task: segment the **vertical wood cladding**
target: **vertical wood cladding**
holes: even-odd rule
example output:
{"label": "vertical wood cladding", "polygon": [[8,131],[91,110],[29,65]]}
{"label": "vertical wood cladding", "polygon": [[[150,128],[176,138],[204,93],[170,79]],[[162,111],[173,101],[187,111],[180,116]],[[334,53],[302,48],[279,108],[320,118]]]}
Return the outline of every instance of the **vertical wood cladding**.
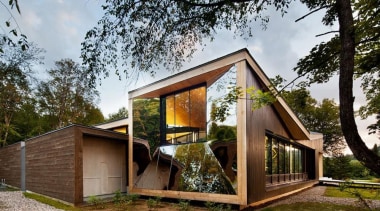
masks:
{"label": "vertical wood cladding", "polygon": [[26,189],[38,193],[72,203],[76,201],[74,196],[75,190],[75,127],[69,127],[30,140],[26,142]]}
{"label": "vertical wood cladding", "polygon": [[21,148],[20,143],[16,143],[2,148],[0,148],[0,179],[5,179],[5,183],[12,186],[21,188]]}
{"label": "vertical wood cladding", "polygon": [[[247,128],[246,132],[247,138],[247,147],[246,151],[247,155],[247,190],[248,204],[273,197],[282,194],[311,185],[316,182],[312,180],[304,182],[293,183],[270,189],[266,188],[265,161],[265,131],[268,130],[280,136],[287,138],[292,139],[289,130],[297,128],[287,128],[279,115],[273,105],[269,105],[253,111],[251,109],[251,101],[247,100],[246,104],[247,110]],[[265,86],[259,82],[254,72],[247,68],[247,87],[253,86],[257,89],[261,89]],[[317,169],[316,169],[309,169],[314,175]],[[310,141],[303,142],[306,146],[310,145]],[[315,176],[311,175],[311,179],[315,179]],[[312,150],[314,154],[314,150]]]}
{"label": "vertical wood cladding", "polygon": [[[265,158],[264,154],[265,152],[265,130],[269,130],[284,137],[290,137],[282,125],[282,123],[271,105],[260,108],[253,111],[251,108],[251,101],[247,100],[246,104],[247,108],[247,151],[246,149],[247,157],[247,179],[248,203],[254,202],[265,198],[265,186],[266,182],[265,173]],[[256,78],[253,72],[249,69],[247,69],[247,87],[254,87],[258,89],[264,88]]]}

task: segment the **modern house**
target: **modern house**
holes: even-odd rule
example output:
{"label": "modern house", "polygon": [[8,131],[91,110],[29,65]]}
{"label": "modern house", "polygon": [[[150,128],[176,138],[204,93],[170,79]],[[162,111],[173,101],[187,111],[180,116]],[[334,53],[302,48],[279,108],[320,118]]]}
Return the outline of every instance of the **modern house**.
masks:
{"label": "modern house", "polygon": [[[7,184],[65,201],[79,206],[88,196],[106,196],[119,191],[150,196],[234,204],[239,205],[241,209],[257,206],[315,185],[322,176],[322,163],[323,138],[322,134],[310,133],[295,115],[282,98],[278,96],[269,79],[247,50],[243,49],[143,87],[129,92],[129,118],[90,127],[78,125],[71,125],[0,149],[0,179],[6,179]],[[277,96],[275,102],[259,107],[252,96],[257,90],[268,91]]]}
{"label": "modern house", "polygon": [[[267,76],[246,49],[238,51],[135,90],[129,92],[129,165],[129,192],[142,195],[237,204],[242,208],[259,205],[315,185],[322,174],[322,134],[310,133],[295,115],[282,98],[278,96],[274,103],[261,107],[256,107],[256,102],[250,97],[249,92],[253,93],[257,90],[270,91],[276,96],[276,92]],[[145,145],[136,146],[131,140],[138,140]],[[143,146],[148,147],[143,155],[136,150],[141,150]]]}

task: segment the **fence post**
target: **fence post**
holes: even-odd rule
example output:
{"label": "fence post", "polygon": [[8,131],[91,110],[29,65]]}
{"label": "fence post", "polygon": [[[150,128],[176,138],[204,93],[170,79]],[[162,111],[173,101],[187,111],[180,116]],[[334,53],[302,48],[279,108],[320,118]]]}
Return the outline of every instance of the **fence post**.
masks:
{"label": "fence post", "polygon": [[25,142],[23,141],[21,141],[21,191],[25,192],[26,190],[26,174],[25,170],[26,172],[25,155]]}

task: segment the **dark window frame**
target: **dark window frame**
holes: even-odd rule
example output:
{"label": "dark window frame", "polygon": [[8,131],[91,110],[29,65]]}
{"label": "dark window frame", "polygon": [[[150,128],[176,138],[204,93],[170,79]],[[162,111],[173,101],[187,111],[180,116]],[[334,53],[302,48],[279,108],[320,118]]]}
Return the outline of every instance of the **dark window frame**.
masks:
{"label": "dark window frame", "polygon": [[[175,98],[176,95],[186,92],[190,92],[189,93],[193,90],[203,87],[205,88],[205,97],[206,107],[203,109],[207,109],[207,83],[202,83],[171,92],[164,95],[160,96],[160,146],[168,145],[171,144],[166,141],[167,130],[166,117],[167,113],[166,112],[166,101],[167,97],[172,96]],[[207,134],[207,124],[206,122],[205,128]],[[189,111],[189,115],[191,115],[191,111]],[[189,99],[189,104],[191,101],[191,99]]]}
{"label": "dark window frame", "polygon": [[[310,148],[294,142],[287,138],[277,135],[270,131],[266,130],[265,133],[265,170],[266,182],[267,186],[277,185],[281,184],[288,183],[303,181],[308,179],[308,174],[307,170],[308,164],[306,153]],[[273,149],[277,150],[277,155],[274,155]],[[273,147],[273,143],[277,145],[277,148]]]}

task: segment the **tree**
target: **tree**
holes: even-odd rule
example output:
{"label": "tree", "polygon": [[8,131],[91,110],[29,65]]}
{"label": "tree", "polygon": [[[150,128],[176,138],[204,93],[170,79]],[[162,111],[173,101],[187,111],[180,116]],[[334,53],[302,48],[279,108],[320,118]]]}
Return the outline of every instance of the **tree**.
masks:
{"label": "tree", "polygon": [[20,140],[21,136],[18,126],[12,123],[14,118],[28,100],[31,93],[30,86],[34,78],[32,68],[36,64],[40,64],[43,57],[40,55],[45,51],[42,49],[37,47],[34,43],[30,43],[30,47],[24,50],[17,47],[5,45],[1,47],[6,51],[0,55],[0,113],[2,120],[0,123],[1,125],[0,139],[4,146],[10,137],[10,143]]}
{"label": "tree", "polygon": [[[179,66],[184,59],[190,58],[196,49],[197,44],[202,44],[204,38],[213,39],[218,29],[224,28],[235,31],[237,35],[247,34],[251,36],[250,20],[261,20],[264,24],[269,20],[262,12],[272,6],[284,14],[289,6],[291,0],[218,0],[212,1],[200,0],[196,1],[184,0],[162,0],[158,1],[148,0],[137,1],[129,0],[123,2],[117,1],[107,1],[103,7],[105,14],[99,22],[99,26],[89,30],[82,45],[82,57],[85,63],[89,65],[89,73],[93,82],[100,73],[108,74],[107,64],[116,68],[119,54],[124,62],[125,72],[130,76],[136,69],[154,74],[154,68],[160,65],[174,68]],[[299,0],[311,10],[305,17],[323,9],[327,12],[322,21],[326,25],[333,26],[337,23],[339,29],[336,36],[326,43],[322,43],[313,48],[308,56],[300,60],[295,69],[300,76],[306,76],[305,84],[326,82],[335,73],[339,74],[340,117],[343,134],[348,145],[359,161],[363,162],[365,166],[380,174],[380,157],[373,153],[365,144],[360,136],[355,122],[353,88],[354,75],[371,82],[362,87],[368,96],[379,96],[380,89],[376,89],[379,78],[374,76],[379,72],[379,63],[380,53],[379,42],[380,2],[376,0],[363,0],[359,1],[343,0],[330,1],[326,0]],[[369,98],[368,108],[379,108]],[[373,110],[367,109],[365,114],[370,114]]]}
{"label": "tree", "polygon": [[16,111],[20,109],[20,108],[23,103],[24,98],[26,98],[29,92],[29,85],[26,77],[21,70],[16,66],[9,66],[5,64],[0,62],[0,114],[2,118],[2,121],[0,121],[0,146],[7,145],[7,140],[10,133],[17,134],[11,124],[13,117]]}
{"label": "tree", "polygon": [[324,158],[324,176],[329,177],[336,179],[348,179],[352,177],[352,168],[350,164],[351,160],[350,156],[340,155],[332,158],[328,157]]}
{"label": "tree", "polygon": [[324,138],[323,143],[323,150],[326,155],[335,156],[341,155],[344,148],[346,146],[343,138],[343,134],[340,126],[339,115],[339,106],[336,105],[333,100],[324,99],[319,104],[315,99],[311,97],[310,92],[304,88],[300,88],[289,91],[283,91],[281,94],[284,98],[288,104],[303,123],[310,131],[322,133]]}
{"label": "tree", "polygon": [[[99,93],[94,89],[88,86],[88,79],[84,73],[83,69],[75,62],[69,59],[63,59],[55,63],[56,67],[57,68],[47,71],[50,77],[49,81],[42,82],[38,85],[36,94],[40,111],[46,121],[50,122],[50,129],[57,129],[73,123],[92,124],[102,122],[104,118],[99,109],[96,108],[95,103]],[[96,118],[90,118],[91,115],[96,115]]]}
{"label": "tree", "polygon": [[374,144],[373,149],[372,147],[372,151],[376,154],[380,156],[380,149],[379,149],[377,144]]}
{"label": "tree", "polygon": [[116,113],[112,113],[108,115],[108,121],[116,120],[126,118],[128,118],[128,111],[126,107],[123,107],[119,109]]}
{"label": "tree", "polygon": [[22,99],[23,103],[19,109],[15,111],[13,120],[12,124],[16,133],[15,135],[10,135],[8,139],[8,143],[15,143],[41,134],[49,130],[48,129],[42,120],[43,120],[38,112],[36,104],[36,100],[32,97],[27,97]]}
{"label": "tree", "polygon": [[133,103],[133,133],[135,137],[143,139],[148,140],[150,148],[150,152],[153,154],[160,142],[160,122],[159,103],[160,105],[159,99],[152,98],[154,99],[145,99],[135,100]]}

